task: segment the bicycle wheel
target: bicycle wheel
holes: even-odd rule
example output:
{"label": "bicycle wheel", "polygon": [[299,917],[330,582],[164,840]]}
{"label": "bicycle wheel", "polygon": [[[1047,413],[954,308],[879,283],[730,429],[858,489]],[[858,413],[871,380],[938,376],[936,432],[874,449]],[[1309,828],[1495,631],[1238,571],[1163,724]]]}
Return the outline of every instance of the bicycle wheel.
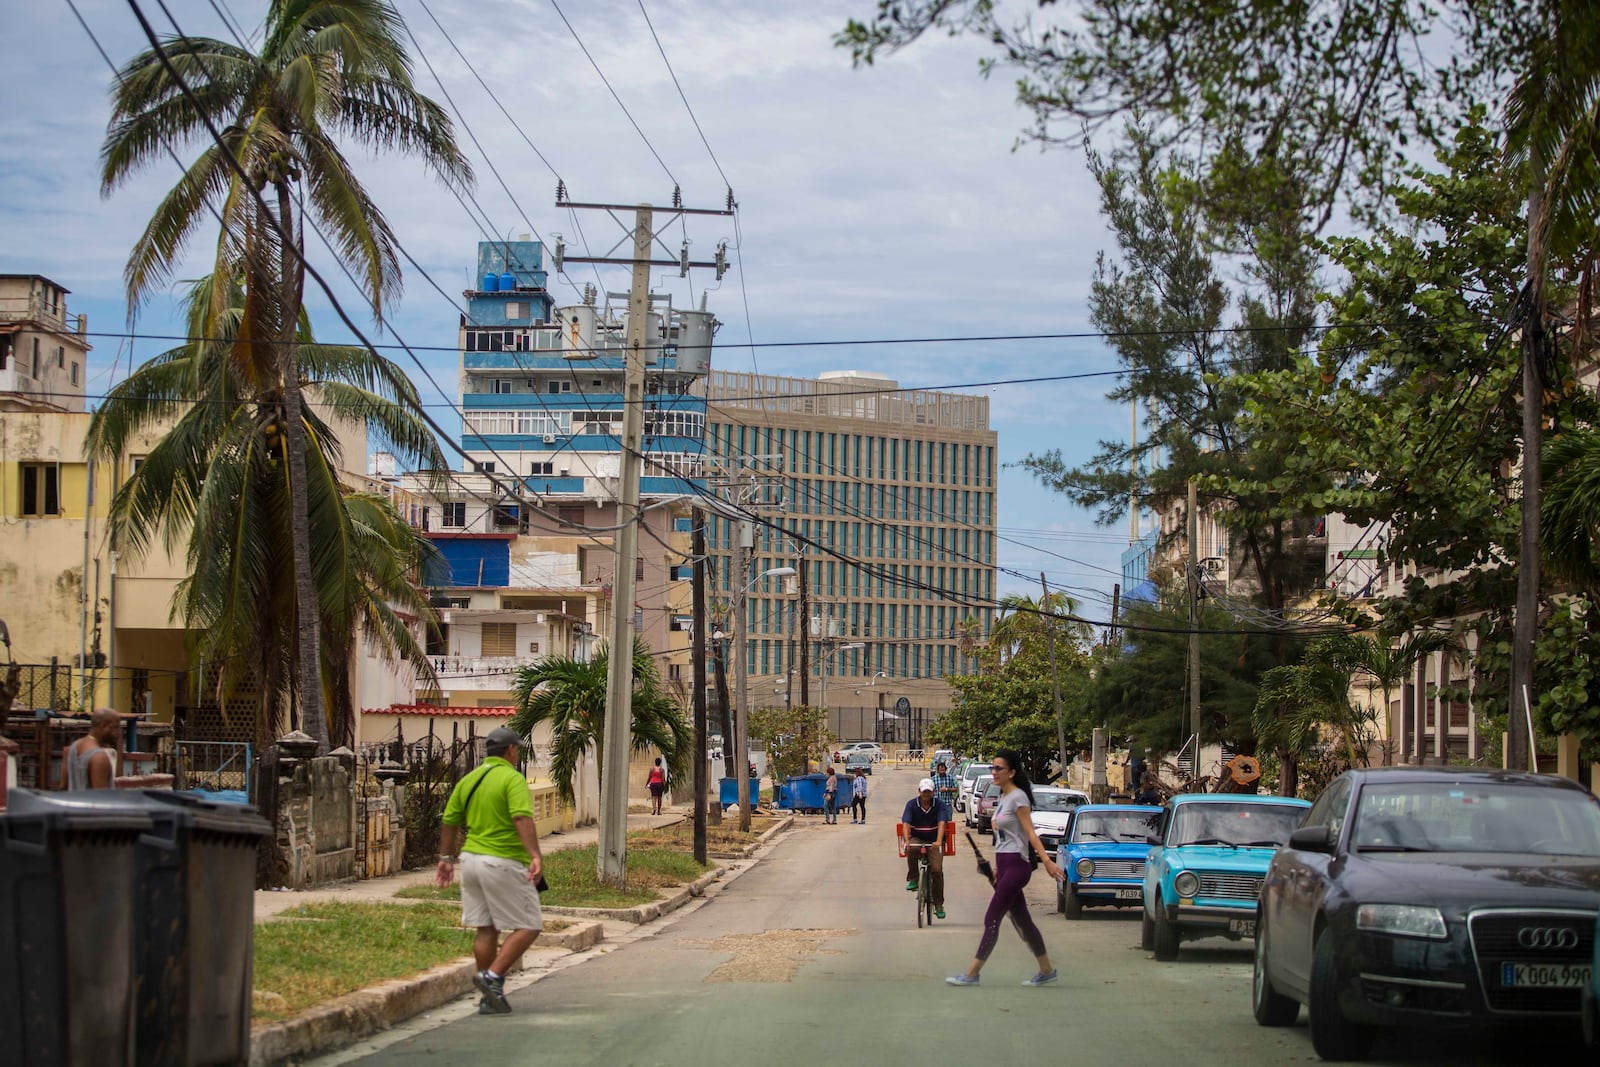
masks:
{"label": "bicycle wheel", "polygon": [[933,905],[931,899],[931,876],[929,864],[925,856],[919,868],[919,887],[917,895],[918,909],[918,925],[920,929],[925,923],[931,927],[933,920]]}

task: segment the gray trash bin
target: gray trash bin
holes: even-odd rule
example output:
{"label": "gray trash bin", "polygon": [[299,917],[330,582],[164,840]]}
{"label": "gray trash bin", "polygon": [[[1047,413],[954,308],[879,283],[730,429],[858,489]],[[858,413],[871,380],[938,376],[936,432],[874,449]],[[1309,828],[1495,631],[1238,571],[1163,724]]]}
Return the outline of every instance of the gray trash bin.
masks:
{"label": "gray trash bin", "polygon": [[136,810],[82,809],[54,804],[31,790],[11,790],[6,814],[0,815],[0,1048],[22,1056],[27,1063],[42,1065],[134,1063],[134,1021],[137,842],[153,825],[150,815]]}
{"label": "gray trash bin", "polygon": [[[133,913],[134,949],[135,1059],[140,1064],[185,1067],[248,1061],[252,993],[253,901],[258,844],[272,832],[268,823],[247,806],[213,801],[194,794],[159,790],[110,790],[58,794],[42,802],[76,812],[136,813],[149,819],[149,829],[139,836],[134,853]],[[25,801],[23,811],[40,802],[36,796]]]}

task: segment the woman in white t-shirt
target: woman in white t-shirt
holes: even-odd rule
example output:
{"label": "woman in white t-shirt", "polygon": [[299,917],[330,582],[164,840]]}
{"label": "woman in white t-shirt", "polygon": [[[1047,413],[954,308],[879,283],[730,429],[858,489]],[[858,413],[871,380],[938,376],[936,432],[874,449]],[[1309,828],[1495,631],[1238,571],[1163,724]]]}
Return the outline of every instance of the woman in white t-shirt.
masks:
{"label": "woman in white t-shirt", "polygon": [[995,889],[985,915],[984,931],[975,957],[965,972],[945,979],[952,986],[978,985],[980,970],[996,945],[1002,920],[1007,914],[1037,960],[1039,971],[1023,985],[1036,987],[1054,982],[1059,977],[1050,960],[1040,932],[1028,912],[1024,891],[1032,875],[1029,847],[1037,852],[1048,874],[1059,882],[1066,877],[1040,842],[1031,819],[1032,790],[1020,756],[1015,750],[1001,749],[992,761],[991,774],[1001,789],[1001,797],[992,817],[996,871]]}

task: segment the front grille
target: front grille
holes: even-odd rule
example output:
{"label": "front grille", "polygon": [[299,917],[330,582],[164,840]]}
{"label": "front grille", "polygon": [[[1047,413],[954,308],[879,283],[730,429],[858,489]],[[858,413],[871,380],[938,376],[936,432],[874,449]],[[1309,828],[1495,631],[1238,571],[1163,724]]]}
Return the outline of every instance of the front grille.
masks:
{"label": "front grille", "polygon": [[1580,989],[1504,988],[1501,979],[1503,963],[1584,964],[1593,959],[1595,918],[1591,913],[1488,912],[1468,916],[1474,956],[1488,1008],[1501,1012],[1578,1012],[1582,995]]}
{"label": "front grille", "polygon": [[1208,872],[1203,872],[1199,873],[1200,887],[1196,897],[1220,899],[1253,900],[1258,899],[1264,876],[1257,875]]}
{"label": "front grille", "polygon": [[1112,860],[1104,861],[1095,860],[1093,878],[1101,879],[1142,880],[1145,866],[1144,861]]}

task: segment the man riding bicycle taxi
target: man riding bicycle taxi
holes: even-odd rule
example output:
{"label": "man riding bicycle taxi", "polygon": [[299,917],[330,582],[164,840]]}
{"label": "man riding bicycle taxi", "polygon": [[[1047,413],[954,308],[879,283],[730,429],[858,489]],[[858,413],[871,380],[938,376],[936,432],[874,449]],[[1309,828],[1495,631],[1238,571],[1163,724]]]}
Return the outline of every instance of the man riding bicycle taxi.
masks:
{"label": "man riding bicycle taxi", "polygon": [[919,794],[908,801],[903,811],[897,831],[907,859],[907,891],[915,891],[918,887],[918,861],[925,855],[930,867],[930,896],[937,918],[945,919],[943,865],[944,843],[953,821],[950,805],[935,796],[935,783],[930,777],[919,782]]}
{"label": "man riding bicycle taxi", "polygon": [[958,779],[948,772],[948,763],[941,759],[936,765],[935,771],[931,776],[936,797],[947,805],[953,813],[959,785]]}

